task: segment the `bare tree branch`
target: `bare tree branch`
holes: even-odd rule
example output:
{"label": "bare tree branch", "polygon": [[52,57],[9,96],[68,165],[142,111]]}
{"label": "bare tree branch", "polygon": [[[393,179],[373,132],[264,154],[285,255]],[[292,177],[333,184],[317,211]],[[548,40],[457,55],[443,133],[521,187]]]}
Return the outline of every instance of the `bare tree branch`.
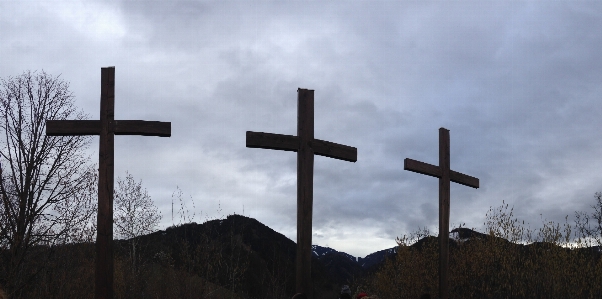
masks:
{"label": "bare tree branch", "polygon": [[41,245],[49,246],[71,240],[66,234],[73,231],[73,226],[90,217],[90,209],[94,209],[89,196],[89,182],[93,179],[88,157],[85,158],[83,150],[90,144],[90,138],[85,136],[47,137],[45,133],[45,120],[50,119],[85,119],[86,115],[78,111],[74,105],[74,97],[70,91],[68,83],[43,72],[38,73],[28,71],[19,76],[0,80],[0,201],[0,249],[9,250],[10,261],[4,261],[0,267],[0,275],[10,278],[9,283],[13,289],[21,287],[18,282],[24,274],[20,272],[29,249],[34,246]]}
{"label": "bare tree branch", "polygon": [[114,213],[114,224],[118,237],[124,239],[129,239],[130,247],[130,256],[132,264],[132,271],[135,275],[137,269],[141,246],[138,237],[153,232],[159,223],[162,217],[146,189],[142,188],[142,181],[136,182],[131,174],[126,173],[126,177],[122,179],[118,177],[117,182],[117,189],[115,190]]}

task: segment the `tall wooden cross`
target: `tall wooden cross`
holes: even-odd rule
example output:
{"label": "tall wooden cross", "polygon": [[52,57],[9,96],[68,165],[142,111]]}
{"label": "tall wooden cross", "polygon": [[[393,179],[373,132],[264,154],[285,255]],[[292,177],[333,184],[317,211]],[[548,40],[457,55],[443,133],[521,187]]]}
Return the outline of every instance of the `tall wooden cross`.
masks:
{"label": "tall wooden cross", "polygon": [[314,138],[314,90],[298,89],[298,121],[297,136],[247,131],[246,136],[246,146],[252,148],[262,148],[297,152],[297,243],[296,266],[296,292],[306,294],[308,298],[312,298],[311,272],[312,240],[313,178],[313,170],[314,154],[352,162],[357,162],[357,148],[321,140]]}
{"label": "tall wooden cross", "polygon": [[479,188],[479,179],[451,170],[450,169],[450,143],[449,130],[440,127],[439,132],[439,166],[429,164],[407,158],[404,161],[404,169],[415,172],[439,178],[439,298],[449,298],[448,274],[449,252],[449,224],[450,202],[450,181],[475,188]]}
{"label": "tall wooden cross", "polygon": [[95,299],[113,299],[113,197],[114,175],[114,135],[135,135],[171,137],[171,122],[132,120],[114,120],[114,101],[115,67],[101,68],[101,93],[100,120],[47,120],[46,125],[46,135],[52,136],[100,135],[99,160],[98,203],[95,282]]}

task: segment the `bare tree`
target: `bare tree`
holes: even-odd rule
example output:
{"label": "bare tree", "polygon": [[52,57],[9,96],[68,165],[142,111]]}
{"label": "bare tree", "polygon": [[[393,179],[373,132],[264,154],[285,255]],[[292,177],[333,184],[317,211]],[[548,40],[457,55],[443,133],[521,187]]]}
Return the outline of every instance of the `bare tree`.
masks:
{"label": "bare tree", "polygon": [[115,190],[114,203],[114,223],[118,237],[124,239],[129,239],[130,249],[130,256],[132,263],[132,270],[135,275],[137,268],[137,260],[139,255],[140,243],[139,237],[154,231],[162,217],[146,189],[142,188],[142,181],[136,182],[131,174],[126,172],[126,177],[122,179],[118,177],[117,182],[117,190]]}
{"label": "bare tree", "polygon": [[62,216],[58,219],[62,231],[64,232],[60,237],[58,243],[64,244],[69,243],[93,243],[96,239],[97,224],[96,219],[98,204],[98,171],[97,167],[89,167],[85,173],[78,188],[78,192],[73,196],[65,198],[65,200],[58,202],[53,209],[57,214]]}
{"label": "bare tree", "polygon": [[591,206],[591,214],[584,212],[575,212],[576,233],[576,237],[580,239],[589,246],[602,246],[602,192],[596,192],[594,198],[595,196],[596,203]]}
{"label": "bare tree", "polygon": [[26,274],[23,268],[29,251],[36,245],[50,246],[69,240],[66,236],[72,228],[89,217],[92,212],[84,211],[85,207],[91,207],[90,198],[82,195],[90,178],[91,169],[83,151],[90,143],[89,137],[79,136],[57,137],[47,137],[45,133],[45,120],[50,119],[86,119],[85,115],[75,109],[74,97],[68,88],[69,84],[42,71],[40,73],[28,71],[19,76],[0,80],[0,249],[3,253],[0,271],[13,294],[25,285],[21,281],[32,274]]}

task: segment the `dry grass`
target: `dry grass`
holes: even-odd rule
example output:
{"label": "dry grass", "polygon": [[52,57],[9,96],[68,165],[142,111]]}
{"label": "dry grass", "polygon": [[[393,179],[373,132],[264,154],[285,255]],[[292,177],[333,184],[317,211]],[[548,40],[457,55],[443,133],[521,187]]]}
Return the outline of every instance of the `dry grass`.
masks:
{"label": "dry grass", "polygon": [[[599,254],[586,250],[598,236],[583,235],[578,223],[571,225],[567,221],[562,225],[551,222],[544,222],[543,228],[533,231],[513,217],[513,211],[506,204],[496,209],[492,209],[487,213],[485,225],[488,231],[485,237],[454,241],[450,245],[450,263],[449,270],[450,298],[602,298],[602,261]],[[369,283],[371,290],[385,298],[419,298],[423,293],[438,294],[438,243],[436,238],[431,236],[412,246],[418,240],[426,236],[428,232],[423,231],[398,239],[399,247],[396,258],[389,260]]]}

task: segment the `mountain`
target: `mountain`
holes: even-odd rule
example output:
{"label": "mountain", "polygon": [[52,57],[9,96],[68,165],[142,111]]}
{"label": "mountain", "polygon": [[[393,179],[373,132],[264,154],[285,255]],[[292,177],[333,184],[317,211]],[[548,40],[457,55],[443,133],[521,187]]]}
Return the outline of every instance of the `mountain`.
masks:
{"label": "mountain", "polygon": [[357,259],[355,257],[343,252],[339,252],[331,248],[318,246],[319,245],[313,245],[313,256],[321,263],[329,277],[339,284],[337,285],[350,284],[354,281],[353,280],[363,275],[365,270],[357,263]]}
{"label": "mountain", "polygon": [[[146,260],[151,263],[171,266],[197,276],[213,284],[250,298],[290,298],[294,292],[296,243],[253,218],[237,215],[230,215],[225,219],[208,221],[202,224],[190,223],[172,227],[139,238],[140,243],[146,244],[145,253]],[[362,258],[357,258],[344,252],[340,252],[332,248],[312,245],[312,277],[316,298],[335,298],[342,284],[351,284],[358,279],[372,274],[388,259],[396,255],[397,247],[377,251]],[[465,228],[452,229],[455,238],[450,238],[450,252],[452,253],[461,246],[479,239],[497,238],[499,246],[519,246],[525,254],[531,254],[544,246],[555,246],[547,243],[534,243],[527,245],[512,243],[504,239],[484,234]],[[410,246],[419,250],[428,244],[437,243],[437,238],[433,236],[426,236]],[[595,256],[600,256],[600,248],[580,249]],[[127,248],[130,241],[119,241],[123,248]],[[126,256],[126,252],[122,250],[121,255]]]}
{"label": "mountain", "polygon": [[317,245],[312,245],[313,256],[317,258],[319,258],[330,254],[337,253],[338,253],[348,258],[353,261],[357,261],[357,258],[349,254],[343,252],[339,252],[334,249],[328,247],[324,247]]}
{"label": "mountain", "polygon": [[[179,269],[183,269],[208,281],[246,295],[252,298],[264,298],[291,297],[294,291],[294,263],[296,248],[295,243],[289,239],[254,219],[238,215],[230,215],[225,219],[208,221],[202,224],[190,223],[172,227],[141,237],[140,242],[148,245],[146,259],[161,263],[163,258],[169,261],[174,261],[170,264]],[[327,280],[323,275],[316,274],[316,279]]]}
{"label": "mountain", "polygon": [[340,252],[328,247],[323,247],[316,245],[312,245],[313,256],[322,262],[329,272],[329,275],[338,276],[339,280],[350,282],[356,277],[360,276],[377,268],[388,258],[389,258],[397,253],[397,247],[381,250],[370,254],[363,258],[353,256],[344,252]]}
{"label": "mountain", "polygon": [[397,252],[397,247],[381,250],[368,255],[363,258],[358,258],[358,264],[364,269],[369,270],[380,265],[388,258],[396,254]]}
{"label": "mountain", "polygon": [[[139,244],[144,244],[143,258],[146,262],[183,269],[212,283],[257,298],[283,298],[292,296],[295,282],[295,267],[296,243],[255,219],[239,215],[230,215],[225,219],[208,221],[202,224],[192,223],[175,226],[138,238]],[[316,294],[325,298],[336,298],[342,284],[352,284],[354,279],[361,277],[367,269],[377,266],[394,253],[394,249],[383,250],[359,259],[351,255],[331,248],[313,245],[312,277]],[[131,240],[118,241],[121,256],[127,256],[127,249],[131,247]]]}
{"label": "mountain", "polygon": [[[175,226],[133,239],[125,240],[115,240],[114,247],[116,298],[224,298],[239,299],[262,298],[291,298],[295,289],[295,265],[296,243],[253,218],[230,214],[226,219],[208,221],[202,224],[192,223]],[[91,298],[94,291],[94,263],[95,251],[93,243],[76,243],[54,246],[39,246],[35,248],[36,255],[24,270],[28,273],[37,273],[37,277],[28,288],[22,290],[22,298]],[[351,286],[366,283],[387,259],[395,257],[397,248],[385,249],[360,258],[327,247],[313,246],[312,275],[314,290],[314,298],[337,298],[342,285],[347,284]],[[462,228],[452,231],[458,237],[450,239],[450,256],[463,246],[482,239],[495,239],[494,245],[510,249],[521,248],[517,252],[522,255],[540,254],[557,245],[539,242],[526,245],[513,243],[503,239]],[[409,247],[419,250],[438,244],[436,236],[426,236]],[[575,249],[599,262],[602,252],[601,247]],[[0,258],[5,253],[0,248]],[[49,256],[42,259],[37,256]]]}

